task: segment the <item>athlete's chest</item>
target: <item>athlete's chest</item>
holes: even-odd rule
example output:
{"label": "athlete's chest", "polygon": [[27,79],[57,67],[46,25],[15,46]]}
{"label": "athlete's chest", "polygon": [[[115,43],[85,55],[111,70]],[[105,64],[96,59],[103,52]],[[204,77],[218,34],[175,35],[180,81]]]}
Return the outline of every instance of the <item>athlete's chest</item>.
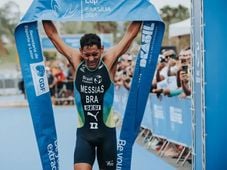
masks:
{"label": "athlete's chest", "polygon": [[105,92],[109,87],[111,83],[109,75],[107,70],[104,65],[102,65],[94,71],[90,71],[85,67],[82,65],[78,70],[77,75],[75,80],[75,84],[77,89],[80,93],[89,94],[101,94]]}

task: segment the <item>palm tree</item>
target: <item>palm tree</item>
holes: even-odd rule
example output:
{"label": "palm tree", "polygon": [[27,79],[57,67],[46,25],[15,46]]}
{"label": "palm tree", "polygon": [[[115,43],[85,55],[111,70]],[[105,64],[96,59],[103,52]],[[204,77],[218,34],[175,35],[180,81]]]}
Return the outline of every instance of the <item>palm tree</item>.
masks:
{"label": "palm tree", "polygon": [[0,7],[0,34],[2,35],[6,35],[13,43],[14,41],[14,32],[15,28],[19,21],[20,17],[20,12],[18,4],[12,1],[7,2],[1,9]]}
{"label": "palm tree", "polygon": [[184,20],[190,17],[189,11],[188,8],[181,5],[179,5],[178,8],[177,12],[175,17],[177,17],[175,18],[179,20],[176,22]]}
{"label": "palm tree", "polygon": [[15,28],[19,21],[20,16],[20,12],[19,7],[15,2],[11,1],[10,1],[4,5],[0,9],[0,53],[2,54],[6,54],[7,52],[7,51],[3,44],[2,39],[3,36],[7,37],[7,39],[9,39],[14,45],[15,40],[14,39],[14,32]]}
{"label": "palm tree", "polygon": [[160,12],[161,10],[160,14],[163,20],[166,24],[168,24],[181,21],[188,18],[190,16],[188,8],[181,5],[178,5],[178,7],[171,7],[168,5],[167,5],[160,9]]}
{"label": "palm tree", "polygon": [[179,5],[176,7],[171,7],[168,5],[164,6],[164,7],[160,9],[160,14],[166,26],[166,30],[164,35],[164,39],[163,43],[166,44],[168,44],[168,36],[169,28],[169,24],[181,21],[186,19],[190,17],[189,11],[188,8],[181,5]]}

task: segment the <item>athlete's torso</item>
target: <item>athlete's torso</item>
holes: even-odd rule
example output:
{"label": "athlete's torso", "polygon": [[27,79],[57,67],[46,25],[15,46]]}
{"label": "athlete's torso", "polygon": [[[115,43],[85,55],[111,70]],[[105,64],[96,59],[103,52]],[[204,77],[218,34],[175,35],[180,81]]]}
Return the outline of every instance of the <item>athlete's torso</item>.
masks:
{"label": "athlete's torso", "polygon": [[81,63],[78,68],[76,73],[75,84],[75,100],[78,112],[78,118],[79,122],[78,130],[85,131],[88,133],[98,132],[101,133],[109,129],[114,127],[115,125],[113,118],[112,108],[114,93],[114,86],[110,78],[108,70],[102,60],[96,70],[92,71],[86,67],[84,62]]}

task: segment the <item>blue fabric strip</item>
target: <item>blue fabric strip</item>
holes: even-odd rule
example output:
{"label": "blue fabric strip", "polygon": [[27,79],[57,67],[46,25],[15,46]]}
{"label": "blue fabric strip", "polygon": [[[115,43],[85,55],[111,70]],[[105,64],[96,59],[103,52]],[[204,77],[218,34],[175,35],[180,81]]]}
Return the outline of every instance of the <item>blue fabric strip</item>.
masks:
{"label": "blue fabric strip", "polygon": [[155,20],[153,21],[161,21],[160,17],[153,5],[147,0],[88,0],[34,0],[31,6],[26,13],[22,19],[23,22],[28,22],[36,20],[48,19],[53,20],[62,20],[67,21],[65,20],[80,21],[130,21],[134,20],[147,21]]}
{"label": "blue fabric strip", "polygon": [[158,57],[160,50],[164,29],[163,23],[159,22],[151,22],[147,21],[143,23],[141,47],[137,60],[136,64],[133,78],[129,95],[122,127],[118,144],[117,170],[130,170],[132,149],[135,140],[139,131],[145,108],[155,70]]}
{"label": "blue fabric strip", "polygon": [[54,119],[48,84],[41,48],[39,40],[39,35],[37,29],[37,22],[31,22],[29,23],[20,24],[17,28],[16,35],[16,41],[18,52],[20,57],[20,61],[23,78],[25,83],[26,93],[28,100],[32,118],[33,124],[41,158],[43,169],[47,170],[58,169],[58,157],[57,142],[57,138]]}
{"label": "blue fabric strip", "polygon": [[21,68],[24,80],[30,109],[35,132],[40,154],[43,169],[47,170],[52,169],[59,169],[58,161],[57,138],[51,101],[45,70],[37,26],[37,22],[44,19],[65,21],[69,20],[74,21],[133,21],[135,20],[144,21],[143,31],[141,49],[136,66],[132,85],[126,110],[120,141],[126,141],[126,145],[121,153],[119,149],[119,156],[122,152],[122,164],[117,166],[123,169],[130,169],[132,147],[141,122],[150,86],[159,52],[164,30],[164,25],[159,16],[156,10],[152,4],[146,0],[96,0],[35,0],[15,30],[15,38],[20,60]]}

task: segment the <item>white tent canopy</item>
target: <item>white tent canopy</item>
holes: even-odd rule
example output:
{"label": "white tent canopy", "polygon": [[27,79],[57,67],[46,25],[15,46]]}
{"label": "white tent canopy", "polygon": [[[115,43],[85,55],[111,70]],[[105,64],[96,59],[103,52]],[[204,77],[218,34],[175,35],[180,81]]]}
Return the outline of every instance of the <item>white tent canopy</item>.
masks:
{"label": "white tent canopy", "polygon": [[171,24],[169,26],[169,38],[175,37],[178,36],[186,35],[190,34],[191,23],[191,19],[189,18],[187,19],[177,23]]}

